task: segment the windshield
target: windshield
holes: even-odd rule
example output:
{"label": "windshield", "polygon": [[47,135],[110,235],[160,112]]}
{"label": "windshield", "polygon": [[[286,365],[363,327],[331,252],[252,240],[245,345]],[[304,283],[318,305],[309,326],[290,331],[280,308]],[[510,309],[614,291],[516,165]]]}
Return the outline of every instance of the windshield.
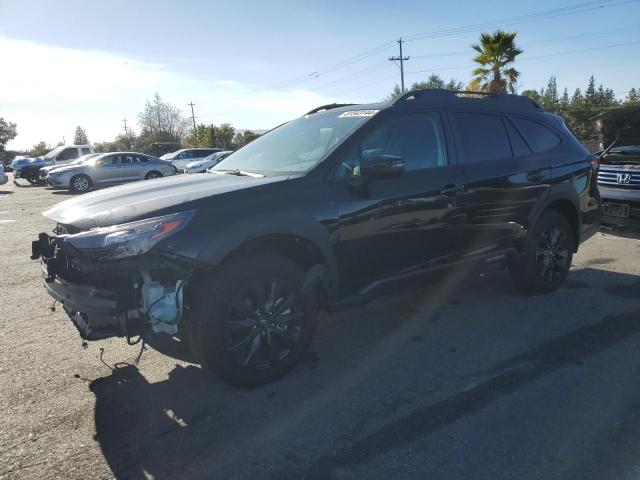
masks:
{"label": "windshield", "polygon": [[158,158],[165,160],[172,159],[183,150],[180,150],[178,151],[165,154]]}
{"label": "windshield", "polygon": [[49,152],[45,155],[44,156],[45,159],[51,159],[57,156],[65,147],[66,146],[58,146]]}
{"label": "windshield", "polygon": [[330,111],[299,118],[283,125],[263,135],[239,150],[231,154],[214,167],[211,171],[230,170],[235,170],[265,172],[302,172],[307,171],[322,161],[331,150],[357,127],[367,121],[377,110],[361,110],[356,112]]}

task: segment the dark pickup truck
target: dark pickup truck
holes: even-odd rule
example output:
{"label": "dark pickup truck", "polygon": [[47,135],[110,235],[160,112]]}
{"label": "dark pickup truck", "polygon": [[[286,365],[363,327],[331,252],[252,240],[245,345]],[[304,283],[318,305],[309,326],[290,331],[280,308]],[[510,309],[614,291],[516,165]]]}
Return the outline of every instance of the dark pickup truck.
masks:
{"label": "dark pickup truck", "polygon": [[33,258],[41,261],[45,289],[61,303],[84,339],[97,340],[113,336],[125,336],[129,342],[163,333],[182,337],[202,364],[232,384],[250,386],[268,382],[286,373],[300,361],[313,340],[318,310],[342,308],[378,296],[392,283],[434,275],[448,282],[450,269],[479,264],[507,264],[515,281],[525,292],[550,293],[563,283],[579,245],[600,227],[601,203],[596,181],[598,161],[571,134],[560,117],[544,112],[530,99],[515,95],[484,95],[442,90],[418,90],[405,94],[391,104],[325,105],[278,127],[225,158],[206,174],[178,176],[106,189],[62,202],[43,214],[57,223],[54,235],[43,233],[33,243]]}

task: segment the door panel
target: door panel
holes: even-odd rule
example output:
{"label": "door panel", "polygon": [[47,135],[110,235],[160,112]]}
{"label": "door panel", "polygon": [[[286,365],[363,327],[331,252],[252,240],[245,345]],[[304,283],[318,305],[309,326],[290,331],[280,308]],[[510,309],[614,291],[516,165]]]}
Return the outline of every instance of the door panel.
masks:
{"label": "door panel", "polygon": [[[338,169],[339,180],[332,185],[332,198],[338,210],[338,240],[334,246],[334,253],[341,271],[342,286],[348,292],[352,293],[379,279],[416,270],[446,261],[457,255],[461,247],[460,236],[456,234],[465,214],[458,205],[456,185],[462,185],[463,176],[456,165],[451,165],[440,115],[435,112],[420,112],[388,118],[375,127],[348,151]],[[369,156],[391,155],[404,161],[405,172],[398,177],[371,179],[359,176],[360,159]]]}
{"label": "door panel", "polygon": [[105,185],[113,183],[118,183],[122,181],[122,167],[120,163],[118,154],[100,159],[94,170],[93,176],[94,180],[97,185]]}
{"label": "door panel", "polygon": [[465,251],[473,253],[478,252],[486,253],[494,249],[501,249],[513,246],[515,241],[523,236],[529,214],[536,202],[549,187],[550,169],[533,157],[530,149],[516,131],[500,115],[484,113],[450,112],[450,119],[455,128],[457,144],[460,152],[460,166],[465,178],[466,188],[459,198],[460,205],[464,207],[467,215]]}

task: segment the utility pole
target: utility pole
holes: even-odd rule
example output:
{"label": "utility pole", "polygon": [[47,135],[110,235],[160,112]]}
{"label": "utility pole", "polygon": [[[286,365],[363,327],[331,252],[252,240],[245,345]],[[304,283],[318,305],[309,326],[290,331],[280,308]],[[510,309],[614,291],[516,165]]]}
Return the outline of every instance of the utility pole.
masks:
{"label": "utility pole", "polygon": [[193,108],[195,104],[192,102],[191,102],[187,104],[191,107],[192,115],[193,125],[194,131],[194,133],[196,129],[196,125],[194,113],[194,108]]}
{"label": "utility pole", "polygon": [[400,63],[399,67],[401,74],[401,90],[403,94],[405,92],[404,79],[404,67],[403,62],[408,60],[411,58],[408,56],[403,56],[403,41],[401,37],[397,42],[399,45],[399,56],[393,57],[389,57],[389,61],[399,61]]}
{"label": "utility pole", "polygon": [[125,137],[126,136],[128,136],[127,121],[126,117],[125,119],[124,117],[122,120],[124,124]]}

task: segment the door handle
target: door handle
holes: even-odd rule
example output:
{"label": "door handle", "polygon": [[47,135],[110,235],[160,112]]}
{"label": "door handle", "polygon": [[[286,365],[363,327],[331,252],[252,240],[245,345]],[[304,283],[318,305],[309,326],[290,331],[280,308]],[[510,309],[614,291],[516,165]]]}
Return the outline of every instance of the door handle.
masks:
{"label": "door handle", "polygon": [[451,197],[455,196],[459,193],[463,192],[464,190],[464,185],[452,184],[448,184],[440,191],[441,195]]}
{"label": "door handle", "polygon": [[545,179],[546,175],[547,174],[543,171],[535,171],[527,174],[527,180],[528,180],[532,182],[540,182]]}

